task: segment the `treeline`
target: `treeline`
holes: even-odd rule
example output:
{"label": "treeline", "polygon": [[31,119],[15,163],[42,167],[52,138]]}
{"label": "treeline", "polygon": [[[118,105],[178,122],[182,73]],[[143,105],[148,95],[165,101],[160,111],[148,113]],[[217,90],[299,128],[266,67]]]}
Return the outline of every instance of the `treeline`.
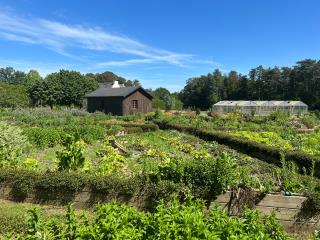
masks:
{"label": "treeline", "polygon": [[[36,70],[31,70],[27,73],[16,70],[10,66],[5,68],[0,68],[0,107],[14,107],[43,106],[74,106],[83,107],[85,95],[101,86],[111,86],[116,81],[125,86],[136,86],[141,84],[138,80],[128,80],[109,71],[94,74],[92,73],[82,74],[76,71],[62,70],[49,74],[43,79]],[[165,88],[160,88],[154,89],[146,89],[154,96],[153,103],[154,109],[182,109],[183,103],[179,98],[177,93],[171,93]]]}
{"label": "treeline", "polygon": [[31,70],[27,73],[13,69],[12,67],[7,67],[5,68],[0,68],[0,107],[16,107],[39,106],[48,106],[52,107],[57,105],[68,106],[75,106],[82,107],[84,103],[84,99],[86,94],[96,89],[101,85],[111,85],[116,79],[121,84],[128,86],[140,85],[139,80],[128,80],[111,72],[98,73],[94,74],[90,73],[84,75],[76,71],[62,70],[50,74],[43,78],[40,75],[36,70]]}
{"label": "treeline", "polygon": [[[231,71],[227,74],[223,74],[218,68],[212,73],[198,77],[188,79],[184,89],[178,93],[171,93],[165,88],[161,87],[154,90],[146,89],[154,96],[153,103],[153,109],[165,109],[169,110],[174,109],[179,110],[183,108],[189,108],[206,110],[211,108],[213,104],[221,100],[300,100],[309,105],[310,109],[320,109],[320,61],[307,59],[300,61],[293,67],[282,67],[264,68],[261,66],[252,69],[247,75],[243,75],[235,71]],[[0,107],[50,106],[61,105],[83,107],[85,95],[94,90],[100,85],[111,85],[115,80],[126,86],[133,86],[140,85],[139,80],[128,80],[111,72],[81,74],[80,72],[65,70],[49,74],[43,79],[36,70],[31,70],[27,73],[16,70],[10,67],[0,68]]]}
{"label": "treeline", "polygon": [[320,109],[320,61],[308,59],[300,61],[293,67],[282,67],[264,68],[261,66],[251,69],[248,75],[243,75],[235,71],[231,71],[227,74],[222,74],[218,69],[211,73],[202,76],[188,79],[185,88],[178,94],[183,103],[184,107],[198,108],[204,110],[208,109],[215,103],[221,100],[300,100],[308,104],[311,109]]}

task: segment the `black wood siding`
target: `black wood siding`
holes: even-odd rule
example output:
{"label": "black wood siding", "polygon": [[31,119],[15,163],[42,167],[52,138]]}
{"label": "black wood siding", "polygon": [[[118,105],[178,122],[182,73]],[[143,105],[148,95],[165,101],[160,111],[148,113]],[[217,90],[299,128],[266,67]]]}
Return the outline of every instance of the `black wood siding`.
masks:
{"label": "black wood siding", "polygon": [[123,115],[122,104],[123,98],[121,97],[89,97],[91,98],[87,98],[87,108],[88,112],[92,113],[98,111],[103,112],[107,114],[110,113],[113,115]]}

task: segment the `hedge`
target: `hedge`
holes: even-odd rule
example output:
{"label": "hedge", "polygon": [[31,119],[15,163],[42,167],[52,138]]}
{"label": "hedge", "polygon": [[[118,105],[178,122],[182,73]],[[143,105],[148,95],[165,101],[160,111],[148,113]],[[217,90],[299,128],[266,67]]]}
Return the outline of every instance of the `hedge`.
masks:
{"label": "hedge", "polygon": [[171,123],[161,120],[153,120],[161,129],[172,129],[192,134],[204,140],[209,141],[215,141],[219,143],[227,146],[245,154],[276,165],[281,167],[281,157],[283,153],[286,161],[292,161],[296,163],[302,173],[304,168],[309,175],[314,161],[314,176],[320,178],[320,157],[315,156],[308,154],[296,151],[284,151],[277,148],[265,145],[266,144],[259,143],[233,136],[227,133],[217,131],[213,131],[198,129],[194,127],[185,126]]}
{"label": "hedge", "polygon": [[33,195],[35,202],[46,202],[55,201],[62,205],[74,201],[75,194],[85,190],[91,192],[89,205],[97,203],[104,199],[114,199],[123,196],[128,200],[136,198],[141,202],[140,207],[142,206],[148,210],[152,210],[155,206],[157,201],[163,198],[168,200],[173,193],[177,193],[182,186],[169,181],[163,181],[156,183],[152,183],[148,181],[142,176],[137,175],[130,177],[125,177],[117,175],[97,176],[79,172],[41,172],[29,170],[13,169],[0,169],[0,187],[7,187],[11,188],[10,194],[10,198],[15,201],[24,201],[29,197]]}

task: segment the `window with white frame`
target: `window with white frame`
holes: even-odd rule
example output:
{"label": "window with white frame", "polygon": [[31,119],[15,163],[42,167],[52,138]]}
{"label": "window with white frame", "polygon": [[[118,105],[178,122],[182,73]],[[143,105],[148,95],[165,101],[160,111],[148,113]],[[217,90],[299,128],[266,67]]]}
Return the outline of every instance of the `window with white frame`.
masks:
{"label": "window with white frame", "polygon": [[138,109],[138,100],[132,100],[132,108],[134,109]]}

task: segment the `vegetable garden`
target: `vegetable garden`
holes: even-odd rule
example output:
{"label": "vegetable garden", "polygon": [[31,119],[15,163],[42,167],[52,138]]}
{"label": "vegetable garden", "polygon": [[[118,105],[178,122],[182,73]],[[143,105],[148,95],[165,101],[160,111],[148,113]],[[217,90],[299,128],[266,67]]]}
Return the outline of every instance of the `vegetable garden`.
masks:
{"label": "vegetable garden", "polygon": [[[45,190],[52,195],[62,192],[75,192],[88,188],[93,192],[115,196],[126,195],[131,197],[144,195],[151,204],[148,208],[148,213],[117,203],[96,206],[94,212],[90,210],[79,219],[75,217],[74,210],[70,206],[62,221],[58,221],[54,218],[42,220],[37,210],[31,210],[29,222],[25,221],[28,230],[19,229],[12,232],[0,228],[0,234],[8,238],[33,239],[37,236],[48,239],[228,239],[288,239],[286,234],[273,216],[260,217],[256,211],[246,210],[242,218],[229,217],[226,212],[217,207],[210,210],[205,210],[205,202],[226,191],[234,191],[239,188],[249,189],[264,193],[281,191],[301,194],[309,197],[314,203],[315,209],[320,209],[318,197],[319,180],[313,176],[315,165],[305,170],[305,174],[300,174],[296,165],[282,157],[280,166],[270,164],[213,141],[206,141],[190,134],[172,130],[160,130],[156,123],[164,122],[201,129],[226,132],[234,137],[261,143],[278,148],[282,151],[295,150],[317,156],[318,119],[315,115],[293,118],[277,115],[262,119],[254,118],[247,119],[239,115],[206,117],[192,116],[176,116],[156,114],[115,117],[102,114],[89,114],[80,110],[64,109],[54,110],[40,109],[0,110],[0,185],[10,185],[13,189],[14,197],[22,201],[32,192]],[[308,125],[312,132],[304,131]]]}
{"label": "vegetable garden", "polygon": [[175,124],[193,127],[199,129],[205,129],[213,131],[221,131],[237,137],[279,148],[285,150],[291,150],[298,151],[316,156],[320,156],[319,148],[320,130],[319,132],[320,120],[318,116],[312,113],[300,116],[290,116],[284,113],[278,113],[276,112],[267,117],[247,116],[243,116],[240,114],[232,113],[223,115],[213,114],[209,115],[213,117],[198,117],[190,116],[168,115],[163,117],[163,120]]}

